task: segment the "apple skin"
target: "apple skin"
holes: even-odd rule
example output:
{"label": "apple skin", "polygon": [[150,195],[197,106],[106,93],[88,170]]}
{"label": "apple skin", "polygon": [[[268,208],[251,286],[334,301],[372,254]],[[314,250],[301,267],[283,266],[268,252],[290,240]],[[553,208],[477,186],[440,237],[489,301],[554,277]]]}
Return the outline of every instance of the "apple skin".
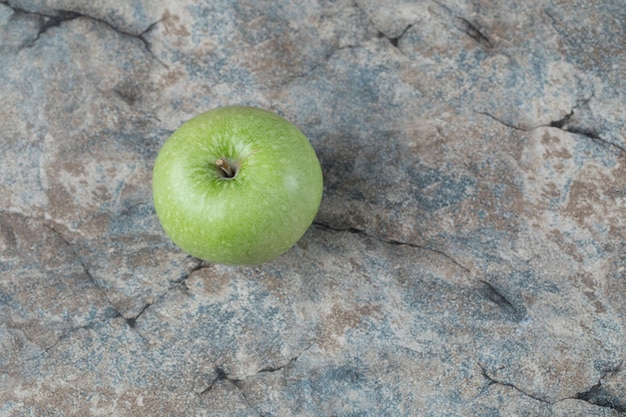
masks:
{"label": "apple skin", "polygon": [[[172,134],[160,150],[153,169],[153,199],[158,219],[169,238],[181,249],[193,256],[209,262],[236,265],[256,265],[270,260],[284,253],[300,239],[314,220],[321,202],[323,187],[322,171],[315,151],[303,133],[291,123],[272,112],[253,107],[230,106],[211,110],[193,117]],[[215,163],[221,158],[237,171],[232,179]]]}

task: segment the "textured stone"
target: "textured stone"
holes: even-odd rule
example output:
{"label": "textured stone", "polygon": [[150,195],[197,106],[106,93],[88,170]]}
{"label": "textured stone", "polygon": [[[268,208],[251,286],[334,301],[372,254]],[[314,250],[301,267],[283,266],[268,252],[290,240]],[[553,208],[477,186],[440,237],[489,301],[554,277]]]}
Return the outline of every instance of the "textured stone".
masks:
{"label": "textured stone", "polygon": [[[626,413],[626,63],[626,10],[621,0],[500,2],[496,0],[399,2],[365,0],[301,2],[279,1],[68,1],[0,0],[0,297],[0,415],[15,416],[180,416],[614,416]],[[181,123],[203,110],[226,104],[250,104],[277,111],[300,126],[319,154],[325,177],[324,200],[314,225],[294,248],[276,260],[252,269],[205,264],[185,255],[170,243],[159,227],[150,198],[151,167],[161,145]]]}

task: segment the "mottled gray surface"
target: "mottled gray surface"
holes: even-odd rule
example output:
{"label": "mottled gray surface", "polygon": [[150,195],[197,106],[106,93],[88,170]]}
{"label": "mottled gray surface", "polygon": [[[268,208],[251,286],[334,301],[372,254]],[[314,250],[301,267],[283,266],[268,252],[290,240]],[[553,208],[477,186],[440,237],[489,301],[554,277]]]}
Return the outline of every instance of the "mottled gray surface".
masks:
{"label": "mottled gray surface", "polygon": [[[626,414],[626,8],[623,0],[543,0],[303,1],[0,0],[0,416],[17,416],[614,416]],[[150,179],[154,157],[170,133],[196,113],[225,104],[251,104],[277,111],[300,126],[319,154],[325,174],[325,195],[316,223],[292,251],[256,269],[201,264],[172,246],[160,228],[151,202]]]}

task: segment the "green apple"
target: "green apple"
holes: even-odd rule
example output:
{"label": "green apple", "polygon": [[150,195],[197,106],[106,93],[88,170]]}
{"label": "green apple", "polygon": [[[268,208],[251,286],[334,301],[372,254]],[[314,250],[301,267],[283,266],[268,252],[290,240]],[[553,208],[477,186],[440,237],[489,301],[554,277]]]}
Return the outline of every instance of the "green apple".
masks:
{"label": "green apple", "polygon": [[238,265],[254,265],[268,261],[284,253],[300,239],[312,223],[321,202],[323,186],[322,170],[314,149],[301,131],[285,119],[271,112],[253,107],[233,106],[215,109],[201,114],[184,123],[165,143],[157,156],[153,172],[153,197],[157,216],[165,232],[176,245],[193,256],[209,262]]}

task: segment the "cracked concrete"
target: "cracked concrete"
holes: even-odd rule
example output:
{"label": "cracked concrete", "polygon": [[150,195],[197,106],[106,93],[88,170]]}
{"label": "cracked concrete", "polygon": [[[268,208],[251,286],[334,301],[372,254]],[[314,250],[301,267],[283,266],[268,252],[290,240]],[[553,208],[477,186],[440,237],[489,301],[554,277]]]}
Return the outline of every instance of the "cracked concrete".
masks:
{"label": "cracked concrete", "polygon": [[54,9],[50,10],[50,14],[46,14],[39,12],[30,12],[24,9],[14,6],[7,2],[2,3],[11,8],[16,15],[33,15],[38,21],[38,30],[33,39],[18,48],[18,51],[24,48],[32,48],[42,35],[52,28],[58,27],[62,24],[80,18],[84,18],[103,25],[111,29],[120,35],[136,39],[142,42],[146,49],[150,52],[150,43],[146,40],[145,35],[154,29],[155,25],[160,22],[153,22],[145,29],[138,33],[134,33],[123,30],[117,27],[113,24],[103,19],[74,11],[70,10],[60,10]]}
{"label": "cracked concrete", "polygon": [[[626,404],[617,396],[603,387],[602,382],[599,382],[586,391],[577,393],[574,397],[568,397],[552,401],[541,398],[527,392],[512,383],[501,381],[491,377],[483,366],[479,364],[483,376],[488,382],[488,387],[495,384],[514,389],[523,395],[537,401],[551,405],[568,400],[577,400],[584,401],[590,404],[608,408],[616,411],[620,413],[626,412]],[[618,367],[615,371],[619,371]]]}
{"label": "cracked concrete", "polygon": [[533,394],[527,392],[513,384],[514,383],[500,381],[490,376],[483,366],[479,364],[481,371],[482,376],[488,381],[488,386],[494,385],[500,385],[504,387],[511,388],[520,393],[524,396],[531,398],[533,400],[541,402],[541,403],[554,404],[555,402],[544,399],[537,396]]}
{"label": "cracked concrete", "polygon": [[626,152],[626,147],[602,138],[600,134],[589,128],[583,127],[576,122],[580,115],[574,113],[577,107],[581,106],[587,106],[586,102],[573,107],[569,113],[557,120],[553,120],[546,124],[531,126],[519,126],[509,122],[504,121],[493,115],[487,112],[478,112],[478,113],[489,117],[510,128],[527,132],[541,128],[548,128],[550,127],[558,129],[577,135],[581,135],[588,138],[597,143],[622,152]]}
{"label": "cracked concrete", "polygon": [[358,234],[384,242],[391,245],[399,245],[428,251],[440,255],[451,262],[458,267],[468,273],[472,273],[469,269],[461,264],[449,255],[442,251],[432,248],[419,245],[414,243],[401,241],[394,239],[370,235],[364,230],[359,229],[352,227],[348,227],[344,229],[333,227],[327,224],[315,220],[312,225],[318,227],[336,232],[344,232]]}
{"label": "cracked concrete", "polygon": [[[626,413],[626,276],[626,94],[625,9],[620,1],[589,2],[456,0],[393,2],[369,0],[313,1],[96,2],[0,0],[0,196],[0,415],[345,416],[616,416]],[[316,221],[300,242],[280,258],[252,269],[213,265],[185,255],[166,238],[157,221],[150,195],[151,166],[161,145],[180,124],[202,110],[233,103],[257,105],[282,114],[302,128],[319,155],[325,176],[324,198]]]}

